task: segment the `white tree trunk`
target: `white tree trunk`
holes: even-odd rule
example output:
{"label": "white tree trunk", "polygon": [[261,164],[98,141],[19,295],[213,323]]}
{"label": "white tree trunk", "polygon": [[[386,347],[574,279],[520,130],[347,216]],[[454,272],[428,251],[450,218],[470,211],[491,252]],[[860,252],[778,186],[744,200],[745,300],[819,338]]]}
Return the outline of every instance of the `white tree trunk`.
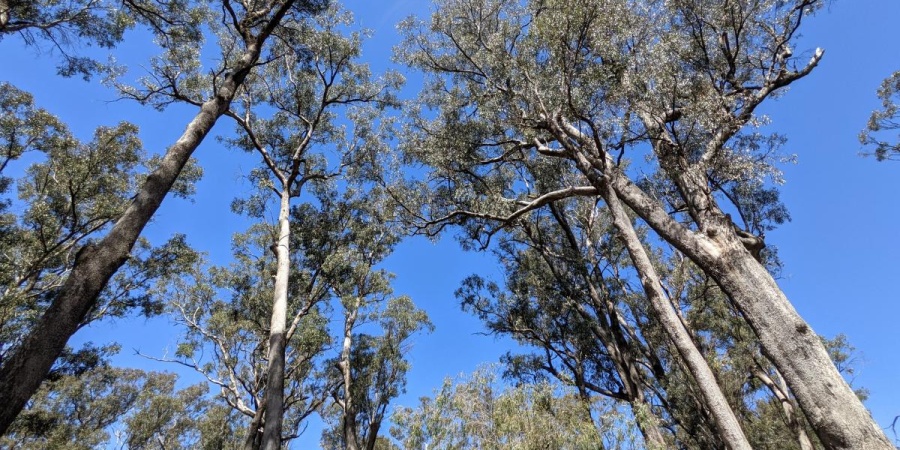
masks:
{"label": "white tree trunk", "polygon": [[624,241],[631,259],[640,277],[641,283],[650,305],[674,345],[700,390],[704,404],[708,409],[720,438],[730,450],[752,450],[738,420],[721,390],[707,362],[696,346],[662,289],[661,282],[641,242],[615,192],[606,183],[603,193],[619,235]]}
{"label": "white tree trunk", "polygon": [[281,446],[282,429],[284,409],[284,397],[288,290],[290,267],[290,185],[284,185],[281,193],[278,224],[279,232],[275,246],[276,260],[276,269],[269,337],[267,376],[265,399],[266,405],[262,446],[262,450],[279,450]]}
{"label": "white tree trunk", "polygon": [[358,450],[357,435],[358,437],[358,426],[356,420],[356,413],[351,391],[352,389],[351,356],[353,331],[360,306],[360,300],[356,298],[354,307],[346,312],[344,330],[344,336],[339,365],[341,372],[343,384],[342,388],[343,394],[343,399],[340,405],[342,409],[343,416],[341,422],[345,448],[348,450]]}

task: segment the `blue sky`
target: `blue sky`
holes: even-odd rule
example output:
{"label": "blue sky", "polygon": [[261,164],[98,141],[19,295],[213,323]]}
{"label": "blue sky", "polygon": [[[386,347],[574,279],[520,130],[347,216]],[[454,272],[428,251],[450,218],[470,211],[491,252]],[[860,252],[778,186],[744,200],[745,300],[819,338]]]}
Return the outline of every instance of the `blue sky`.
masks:
{"label": "blue sky", "polygon": [[[900,2],[889,0],[838,0],[808,23],[799,50],[826,49],[822,64],[807,78],[797,83],[784,97],[762,108],[773,120],[773,129],[788,136],[787,152],[798,155],[798,164],[784,167],[786,183],[780,191],[794,220],[768,235],[767,242],[778,247],[785,266],[780,284],[794,305],[818,333],[830,337],[843,332],[860,352],[854,383],[871,391],[867,405],[883,427],[900,413],[900,325],[900,196],[900,163],[879,163],[861,156],[856,136],[878,103],[874,93],[881,80],[900,66]],[[433,318],[435,333],[417,338],[410,357],[414,368],[409,375],[408,393],[396,403],[414,405],[418,397],[431,394],[445,376],[472,371],[479,363],[496,361],[510,343],[481,335],[481,323],[460,311],[453,294],[461,279],[474,272],[494,273],[490,255],[462,252],[449,236],[436,244],[420,238],[403,242],[384,265],[397,275],[395,291],[409,295]],[[194,111],[176,106],[161,113],[127,102],[112,102],[114,94],[94,83],[56,77],[52,57],[23,48],[18,38],[0,40],[0,78],[33,93],[38,104],[59,115],[81,137],[89,137],[95,127],[128,120],[138,124],[148,151],[162,151],[177,138]],[[186,232],[191,243],[209,253],[213,262],[228,259],[231,234],[247,225],[228,211],[232,198],[250,190],[241,177],[257,160],[227,149],[209,137],[196,153],[206,173],[193,202],[168,198],[146,234],[159,241],[175,232]],[[426,15],[431,7],[425,0],[347,0],[343,4],[355,13],[359,24],[376,32],[364,47],[364,57],[377,73],[391,67],[390,51],[398,39],[394,25],[410,14]],[[76,335],[77,342],[116,340],[124,344],[119,363],[147,365],[146,361],[132,356],[131,348],[159,355],[174,342],[175,334],[163,318],[102,324]],[[133,39],[127,45],[129,57],[142,56],[149,47]],[[307,447],[319,441],[312,428],[297,446]],[[232,125],[222,119],[213,133],[230,132]],[[404,95],[416,95],[414,79]]]}

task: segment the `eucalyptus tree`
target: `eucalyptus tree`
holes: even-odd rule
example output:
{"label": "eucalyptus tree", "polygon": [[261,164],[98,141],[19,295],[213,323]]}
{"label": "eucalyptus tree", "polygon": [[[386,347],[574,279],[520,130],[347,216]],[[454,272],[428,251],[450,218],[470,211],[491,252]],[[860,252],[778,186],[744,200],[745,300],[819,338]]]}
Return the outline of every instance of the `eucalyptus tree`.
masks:
{"label": "eucalyptus tree", "polygon": [[[665,295],[664,304],[652,304],[640,287],[640,273],[631,264],[623,240],[619,237],[612,218],[595,201],[584,198],[555,202],[495,236],[500,241],[495,250],[505,276],[502,286],[478,276],[469,277],[458,292],[464,308],[475,312],[493,333],[506,334],[534,350],[531,354],[505,356],[510,376],[526,381],[543,379],[549,376],[575,387],[584,398],[600,396],[627,402],[648,448],[722,448],[728,440],[720,436],[694,376],[670,337],[672,324],[658,319],[661,314],[670,313],[691,347],[708,364],[720,391],[755,449],[761,441],[780,442],[786,449],[792,439],[809,442],[802,417],[798,419],[792,397],[777,397],[781,392],[772,380],[781,380],[766,358],[758,353],[757,341],[727,300],[722,298],[717,286],[676,251],[663,260],[665,248],[658,248],[651,252]],[[775,390],[770,395],[756,379],[766,380]],[[785,406],[784,417],[768,403],[781,403]],[[786,425],[793,425],[796,433],[787,432]],[[768,411],[759,415],[760,404]]]}
{"label": "eucalyptus tree", "polygon": [[[632,273],[627,252],[616,232],[611,218],[588,199],[572,199],[552,204],[498,236],[497,257],[503,268],[505,282],[503,287],[476,276],[468,278],[457,294],[463,302],[463,307],[476,313],[494,333],[507,334],[536,351],[529,355],[506,355],[511,375],[527,380],[544,378],[549,375],[575,387],[584,399],[600,396],[628,402],[648,448],[671,448],[677,430],[688,428],[693,439],[720,443],[714,428],[698,430],[680,422],[666,388],[673,374],[684,362],[667,334],[679,333],[710,375],[711,371],[697,348],[668,295],[663,302],[652,303],[629,281],[640,278]],[[703,407],[685,414],[704,418],[707,423],[714,423],[711,408]],[[689,376],[690,394],[698,389],[697,383]],[[670,315],[670,322],[657,319],[663,315]],[[701,395],[692,399],[703,404]],[[726,402],[727,413],[734,417]],[[669,331],[675,325],[681,330]]]}
{"label": "eucalyptus tree", "polygon": [[[714,280],[677,252],[666,269],[665,284],[681,311],[681,316],[693,339],[709,361],[724,393],[737,414],[753,448],[792,448],[808,450],[822,447],[815,438],[804,416],[798,412],[797,402],[785,385],[784,379],[762,350],[756,337],[733,303],[723,293]],[[670,384],[670,394],[673,398],[678,392],[677,386]]]}
{"label": "eucalyptus tree", "polygon": [[418,406],[400,408],[394,414],[391,435],[407,449],[451,448],[456,449],[598,449],[619,449],[636,448],[639,442],[632,432],[633,424],[616,409],[613,402],[600,400],[586,404],[576,391],[554,382],[522,383],[515,386],[507,386],[500,382],[496,371],[490,368],[481,368],[471,375],[454,380],[448,378],[432,397],[422,397]]}
{"label": "eucalyptus tree", "polygon": [[[111,278],[125,262],[139,236],[188,163],[192,154],[216,122],[227,110],[238,90],[266,50],[266,43],[283,21],[299,20],[322,9],[324,0],[275,0],[259,2],[222,0],[219,9],[204,2],[167,2],[131,1],[124,3],[131,14],[152,30],[163,52],[152,61],[149,75],[139,88],[122,86],[124,95],[161,108],[173,103],[183,103],[197,107],[197,113],[178,140],[168,148],[154,170],[145,177],[130,202],[103,238],[82,247],[62,285],[52,293],[50,304],[14,351],[4,359],[0,373],[0,432],[4,431],[36,390],[69,339],[95,304]],[[221,51],[218,66],[207,71],[201,61],[200,52],[204,39],[204,26],[217,31]],[[3,2],[3,11],[7,28],[12,15],[31,10],[27,8],[10,8],[10,2]]]}
{"label": "eucalyptus tree", "polygon": [[135,405],[142,390],[151,388],[138,370],[121,370],[101,365],[77,375],[66,375],[47,381],[33,399],[34,405],[20,415],[0,442],[6,448],[37,449],[56,448],[91,449],[109,443],[111,436],[108,429]]}
{"label": "eucalyptus tree", "polygon": [[900,99],[900,71],[894,73],[883,81],[877,92],[877,96],[882,102],[881,109],[873,111],[864,130],[859,135],[860,142],[866,146],[874,146],[874,155],[879,161],[900,159],[900,139],[887,139],[882,137],[884,132],[900,129],[898,106],[898,99]]}
{"label": "eucalyptus tree", "polygon": [[[238,415],[234,431],[242,439],[239,447],[250,449],[261,446],[266,402],[268,356],[267,347],[276,256],[270,249],[273,236],[278,230],[269,224],[258,223],[243,233],[236,234],[233,240],[234,262],[226,267],[197,265],[165,289],[174,321],[184,330],[174,355],[154,359],[174,362],[198,371],[217,392],[218,404]],[[284,361],[283,414],[284,431],[279,440],[287,442],[297,437],[305,420],[317,411],[327,399],[331,388],[321,366],[331,345],[326,304],[330,293],[320,274],[336,247],[333,237],[339,233],[338,223],[307,209],[305,213],[307,227],[293,236],[292,268],[288,308],[292,313],[291,327],[286,333],[286,350]]]}
{"label": "eucalyptus tree", "polygon": [[87,449],[126,446],[131,449],[158,448],[177,449],[198,448],[215,449],[235,448],[226,444],[235,437],[228,431],[233,421],[208,399],[205,385],[192,386],[176,391],[176,377],[172,374],[113,367],[106,361],[106,357],[119,350],[115,345],[97,349],[96,357],[86,358],[82,355],[68,354],[62,357],[70,365],[70,369],[54,371],[31,401],[29,408],[17,417],[6,435],[0,438],[0,444],[5,448],[36,449]]}
{"label": "eucalyptus tree", "polygon": [[[290,323],[286,333],[281,444],[298,437],[310,415],[320,413],[330,420],[353,413],[353,437],[360,430],[372,430],[364,436],[376,436],[389,402],[402,391],[408,366],[403,357],[411,334],[428,325],[427,318],[405,297],[392,297],[388,274],[373,267],[389,254],[399,236],[381,217],[382,211],[372,197],[352,199],[327,189],[308,196],[291,210],[290,277],[287,294]],[[267,403],[271,309],[278,260],[272,248],[279,231],[278,224],[261,222],[233,238],[235,261],[228,267],[208,267],[198,265],[159,294],[169,298],[174,318],[185,330],[174,357],[155,358],[179,363],[200,372],[219,392],[220,402],[242,417],[236,421],[247,431],[243,448],[257,448],[262,445]],[[236,209],[259,218],[267,213],[254,198],[235,201]],[[343,332],[335,336],[330,323],[340,320],[337,314],[343,313]]]}
{"label": "eucalyptus tree", "polygon": [[[404,355],[409,351],[410,340],[416,333],[433,328],[425,312],[416,308],[411,299],[405,296],[393,296],[390,285],[391,275],[375,268],[392,249],[400,237],[381,217],[368,217],[362,213],[352,225],[353,242],[341,256],[347,265],[345,270],[338,272],[342,280],[335,280],[333,288],[344,310],[343,331],[339,356],[333,364],[337,381],[333,392],[334,406],[330,415],[335,426],[323,434],[323,445],[330,449],[375,450],[380,430],[391,401],[405,391],[406,375],[410,366]],[[367,328],[374,330],[368,332],[359,330]]]}
{"label": "eucalyptus tree", "polygon": [[[240,95],[240,103],[227,113],[238,125],[240,136],[229,141],[232,145],[260,155],[264,166],[252,173],[257,185],[276,194],[277,231],[271,247],[277,257],[269,334],[263,448],[273,450],[280,447],[283,408],[284,362],[288,324],[288,289],[291,267],[292,199],[302,197],[307,189],[326,193],[334,189],[335,179],[346,172],[362,173],[371,167],[369,159],[373,147],[383,147],[376,121],[380,109],[393,103],[392,92],[401,80],[398,76],[391,74],[375,80],[366,65],[358,62],[362,36],[358,31],[345,36],[341,30],[352,23],[352,15],[333,6],[310,22],[284,23],[277,31],[273,52],[282,56],[278,63],[269,65],[256,76],[249,78]],[[349,135],[339,119],[342,111],[353,127]],[[253,199],[263,209],[270,202],[264,196]]]}
{"label": "eucalyptus tree", "polygon": [[[17,195],[3,198],[0,208],[2,233],[0,240],[0,360],[4,363],[26,349],[26,337],[35,332],[41,317],[51,307],[53,298],[77,263],[85,247],[109,228],[127,207],[141,179],[141,168],[152,164],[152,158],[147,157],[137,136],[137,126],[124,122],[112,127],[98,127],[91,141],[79,142],[59,119],[44,109],[34,107],[32,96],[3,82],[0,86],[0,145],[3,149],[3,159],[0,163],[0,194],[5,194],[15,184]],[[138,240],[121,271],[111,279],[86,311],[72,325],[76,330],[103,318],[121,317],[138,312],[148,317],[162,312],[162,302],[150,294],[155,283],[192,264],[197,255],[185,244],[184,236],[175,236],[163,245],[154,247],[144,240]],[[64,347],[63,357],[49,373],[54,376],[71,363],[73,357],[92,358],[101,356],[95,348],[88,346],[77,351]],[[176,195],[189,195],[199,172],[192,167],[173,190]],[[3,173],[12,167],[19,177],[9,177]],[[21,160],[25,154],[33,163],[24,168]]]}
{"label": "eucalyptus tree", "polygon": [[240,414],[227,406],[214,401],[208,394],[209,388],[204,382],[179,389],[175,388],[178,377],[169,373],[146,372],[147,381],[141,388],[136,404],[112,428],[116,444],[123,448],[134,449],[159,449],[184,450],[193,449],[216,450],[235,450],[241,448],[242,442]]}
{"label": "eucalyptus tree", "polygon": [[[793,52],[800,25],[824,3],[816,0],[664,1],[633,2],[594,0],[579,1],[441,0],[430,24],[408,21],[401,26],[406,36],[397,57],[426,74],[426,87],[412,112],[404,149],[407,161],[424,164],[430,170],[412,183],[410,192],[393,191],[399,198],[429,187],[434,196],[417,212],[419,222],[433,233],[453,223],[464,224],[469,236],[484,242],[498,229],[551,202],[574,196],[601,198],[614,214],[629,208],[642,222],[713,278],[735,305],[780,373],[821,442],[828,448],[891,448],[890,443],[829,359],[829,354],[809,325],[799,316],[761,260],[765,237],[739,225],[726,211],[740,210],[742,199],[729,194],[738,186],[779,182],[778,147],[782,139],[759,131],[766,119],[754,112],[762,103],[812,72],[823,56],[823,51]],[[546,191],[522,167],[556,165],[578,181]],[[628,234],[628,224],[622,222],[618,232]],[[653,290],[657,283],[650,279],[643,286]],[[662,189],[674,203],[658,195]]]}
{"label": "eucalyptus tree", "polygon": [[43,0],[33,1],[11,0],[0,0],[0,40],[9,35],[19,35],[26,45],[40,47],[48,44],[52,52],[58,53],[62,60],[58,70],[60,75],[67,76],[79,74],[86,79],[102,69],[102,64],[76,50],[78,44],[96,45],[102,48],[114,48],[123,38],[124,32],[135,24],[125,8],[121,8],[120,2],[104,0]]}

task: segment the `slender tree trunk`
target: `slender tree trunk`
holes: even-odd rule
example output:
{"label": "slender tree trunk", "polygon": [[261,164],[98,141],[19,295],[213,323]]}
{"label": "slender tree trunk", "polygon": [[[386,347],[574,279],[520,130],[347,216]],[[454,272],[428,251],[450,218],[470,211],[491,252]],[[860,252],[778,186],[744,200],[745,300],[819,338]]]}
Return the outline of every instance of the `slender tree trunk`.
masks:
{"label": "slender tree trunk", "polygon": [[265,398],[266,406],[262,446],[262,450],[277,450],[281,448],[282,429],[284,409],[284,382],[285,371],[288,288],[290,268],[290,250],[289,246],[290,234],[290,185],[285,185],[282,189],[280,203],[278,226],[279,232],[275,248],[276,258],[276,270],[269,340],[267,378]]}
{"label": "slender tree trunk", "polygon": [[732,450],[752,450],[736,416],[729,405],[704,357],[699,351],[663,292],[660,280],[645,250],[615,192],[604,182],[602,193],[611,213],[614,225],[625,244],[632,261],[640,277],[642,285],[652,308],[697,384],[707,408],[715,423],[715,427],[724,443]]}
{"label": "slender tree trunk", "polygon": [[5,434],[9,426],[41,384],[69,339],[77,330],[112,276],[127,259],[133,245],[166,196],[190,157],[217,121],[227,110],[237,91],[258,60],[265,41],[293,4],[293,0],[288,0],[275,12],[256,37],[245,41],[246,48],[232,70],[224,79],[213,97],[204,102],[197,114],[174,145],[169,148],[158,167],[145,179],[132,203],[106,236],[99,243],[86,245],[77,257],[73,268],[49,307],[21,343],[0,367],[0,435]]}
{"label": "slender tree trunk", "polygon": [[689,230],[673,220],[662,207],[620,173],[608,172],[607,176],[621,199],[657,232],[663,238],[681,251],[703,270],[715,279],[725,293],[731,297],[759,339],[765,353],[784,377],[791,391],[823,445],[828,449],[885,450],[896,450],[835,367],[820,339],[799,315],[769,273],[744,246],[735,232],[733,224],[719,210],[713,222],[701,233]]}
{"label": "slender tree trunk", "polygon": [[378,435],[381,425],[381,420],[377,420],[372,422],[369,427],[368,432],[366,439],[365,446],[365,450],[374,450],[377,443],[377,439]]}
{"label": "slender tree trunk", "polygon": [[[652,450],[666,449],[666,443],[662,433],[658,426],[659,422],[646,401],[642,387],[642,374],[635,362],[633,343],[624,338],[618,320],[615,304],[600,293],[586,272],[581,272],[581,276],[588,289],[588,297],[598,315],[593,317],[579,301],[572,301],[571,306],[591,329],[593,335],[606,351],[617,372],[635,417],[639,418],[637,424],[648,448]],[[550,210],[562,230],[571,249],[583,254],[581,246],[564,214],[556,205],[551,203]],[[563,283],[571,274],[557,271],[551,255],[541,246],[536,246],[556,279]],[[600,262],[592,251],[588,249],[588,260],[591,265],[596,265]],[[588,237],[585,247],[590,249],[593,245]],[[602,316],[599,311],[605,312]]]}
{"label": "slender tree trunk", "polygon": [[351,355],[353,331],[360,306],[360,300],[357,298],[352,308],[346,312],[344,330],[344,334],[339,365],[341,372],[343,384],[342,388],[343,394],[343,399],[340,405],[342,409],[343,416],[341,422],[345,448],[348,450],[358,450],[358,444],[357,440],[358,432],[358,425],[356,419],[355,405],[353,400],[352,391]]}

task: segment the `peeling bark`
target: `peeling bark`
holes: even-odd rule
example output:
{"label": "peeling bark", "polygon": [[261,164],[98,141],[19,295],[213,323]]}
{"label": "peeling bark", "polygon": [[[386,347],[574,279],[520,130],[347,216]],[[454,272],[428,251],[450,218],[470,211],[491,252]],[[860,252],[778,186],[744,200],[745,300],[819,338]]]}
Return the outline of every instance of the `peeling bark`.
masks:
{"label": "peeling bark", "polygon": [[827,449],[896,450],[835,367],[819,338],[793,307],[770,274],[754,257],[737,236],[730,221],[714,206],[706,212],[704,233],[693,232],[673,220],[662,207],[621,174],[611,171],[607,175],[614,190],[628,206],[664,239],[680,250],[717,282],[724,292],[731,297],[759,339],[761,347],[783,376],[821,442]]}

